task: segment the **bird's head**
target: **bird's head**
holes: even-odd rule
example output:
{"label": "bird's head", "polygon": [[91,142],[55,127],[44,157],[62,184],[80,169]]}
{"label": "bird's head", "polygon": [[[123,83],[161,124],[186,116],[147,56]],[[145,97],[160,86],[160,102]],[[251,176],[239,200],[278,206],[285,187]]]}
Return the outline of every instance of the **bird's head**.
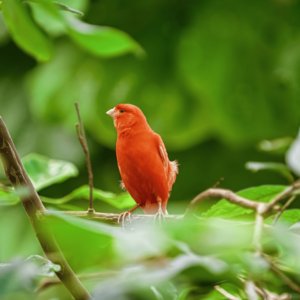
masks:
{"label": "bird's head", "polygon": [[124,130],[137,126],[140,128],[145,127],[143,126],[148,126],[146,119],[142,111],[136,106],[129,104],[118,104],[117,106],[110,110],[106,112],[109,115],[114,119],[114,124],[118,132],[122,132]]}

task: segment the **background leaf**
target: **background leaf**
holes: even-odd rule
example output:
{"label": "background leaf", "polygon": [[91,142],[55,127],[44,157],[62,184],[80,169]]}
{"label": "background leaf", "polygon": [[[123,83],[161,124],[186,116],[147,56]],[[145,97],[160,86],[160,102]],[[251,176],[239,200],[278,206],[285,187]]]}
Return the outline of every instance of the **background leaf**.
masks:
{"label": "background leaf", "polygon": [[[237,195],[244,197],[251,200],[256,200],[262,202],[268,202],[282,192],[287,186],[278,186],[274,185],[269,186],[267,185],[258,187],[250,188],[237,192]],[[230,218],[246,214],[250,214],[253,213],[253,210],[243,208],[234,204],[228,202],[227,200],[223,199],[216,204],[211,207],[206,214],[207,218],[213,217]]]}
{"label": "background leaf", "polygon": [[[119,209],[123,209],[135,206],[137,204],[128,193],[122,193],[117,195],[113,193],[103,191],[99,189],[93,188],[93,196],[94,200],[98,200],[103,201]],[[89,185],[84,185],[63,198],[57,199],[51,199],[46,197],[42,197],[42,201],[46,203],[60,205],[71,201],[77,199],[89,199]]]}
{"label": "background leaf", "polygon": [[294,179],[290,171],[285,164],[281,163],[271,162],[247,162],[245,166],[248,170],[255,172],[262,170],[269,170],[277,172],[283,176],[287,179],[289,183],[291,183],[295,180]]}
{"label": "background leaf", "polygon": [[294,173],[300,176],[300,132],[299,130],[298,136],[291,145],[291,146],[287,152],[286,155],[286,161],[288,165]]}
{"label": "background leaf", "polygon": [[64,21],[62,17],[58,12],[57,8],[51,1],[45,0],[37,0],[33,2],[28,2],[31,8],[33,17],[37,24],[50,35],[57,37],[67,32]]}
{"label": "background leaf", "polygon": [[77,167],[73,164],[65,161],[52,159],[46,157],[35,153],[32,153],[21,159],[28,174],[36,190],[38,191],[44,188],[53,184],[62,182],[71,177],[78,176],[78,171]]}
{"label": "background leaf", "polygon": [[95,55],[106,57],[116,56],[121,55],[125,53],[131,52],[135,54],[140,55],[144,52],[137,42],[132,39],[128,34],[117,29],[103,26],[90,25],[74,18],[70,17],[66,17],[67,22],[69,30],[69,34],[73,41],[89,52]]}
{"label": "background leaf", "polygon": [[0,188],[0,206],[5,205],[14,205],[20,202],[20,200],[16,193],[15,192],[12,188],[8,188],[4,190],[5,189]]}
{"label": "background leaf", "polygon": [[31,19],[22,2],[18,0],[3,0],[2,5],[3,13],[6,23],[11,34],[15,42],[26,52],[33,56],[39,61],[45,61],[49,60],[52,54],[52,45],[50,41]]}
{"label": "background leaf", "polygon": [[257,146],[260,151],[268,152],[269,153],[284,154],[293,141],[293,138],[291,137],[284,137],[280,138],[272,140],[262,140]]}

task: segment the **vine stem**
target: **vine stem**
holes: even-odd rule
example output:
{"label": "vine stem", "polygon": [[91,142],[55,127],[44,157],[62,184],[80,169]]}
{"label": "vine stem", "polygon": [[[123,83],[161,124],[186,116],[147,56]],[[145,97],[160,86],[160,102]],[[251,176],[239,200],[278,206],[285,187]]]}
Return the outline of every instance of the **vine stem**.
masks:
{"label": "vine stem", "polygon": [[90,295],[69,266],[56,241],[52,233],[46,225],[44,214],[46,210],[41,201],[27,173],[26,172],[19,156],[6,126],[1,117],[0,118],[0,158],[4,168],[5,174],[15,189],[26,188],[26,195],[24,192],[20,198],[21,202],[25,210],[38,239],[43,250],[48,259],[53,263],[58,265],[61,267],[60,271],[55,272],[57,276],[76,300],[83,300],[90,299]]}

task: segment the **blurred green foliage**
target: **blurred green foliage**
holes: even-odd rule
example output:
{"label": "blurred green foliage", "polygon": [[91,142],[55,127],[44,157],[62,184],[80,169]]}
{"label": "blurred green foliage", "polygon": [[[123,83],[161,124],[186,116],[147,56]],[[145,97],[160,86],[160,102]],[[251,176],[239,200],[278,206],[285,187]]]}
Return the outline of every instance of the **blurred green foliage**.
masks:
{"label": "blurred green foliage", "polygon": [[[115,154],[116,133],[111,119],[104,113],[119,103],[131,103],[141,107],[150,125],[164,140],[171,160],[179,159],[180,173],[174,186],[168,209],[171,213],[183,212],[189,199],[224,177],[223,186],[239,191],[238,195],[268,203],[295,179],[293,174],[300,175],[299,138],[295,140],[300,118],[300,35],[299,0],[277,0],[242,2],[235,0],[222,1],[118,0],[63,0],[53,3],[49,0],[22,1],[16,0],[1,0],[0,5],[0,94],[1,114],[7,125],[29,175],[50,213],[49,223],[70,265],[96,299],[225,299],[213,286],[218,285],[242,300],[247,297],[238,276],[261,282],[264,288],[279,294],[287,292],[296,297],[283,281],[271,273],[268,263],[252,253],[253,216],[252,212],[224,201],[209,201],[197,211],[203,219],[167,224],[160,229],[142,224],[135,224],[124,233],[120,228],[60,215],[52,210],[86,210],[88,197],[87,178],[84,156],[75,133],[76,114],[73,105],[75,101],[79,103],[91,153],[95,182],[94,196],[96,211],[119,213],[135,204],[130,196],[119,189],[119,175]],[[29,261],[27,257],[43,254],[18,199],[26,190],[14,190],[4,183],[0,188],[0,262],[9,263],[0,266],[0,298],[7,299],[70,299],[68,292],[58,283],[34,292],[45,276],[37,259]],[[265,233],[262,241],[263,249],[290,278],[299,284],[299,196],[279,220],[279,225]],[[248,169],[261,172],[253,174],[244,168],[245,162]],[[270,224],[274,218],[273,214],[265,223]],[[45,262],[46,267],[51,271],[51,262]],[[2,170],[0,177],[5,180]]]}
{"label": "blurred green foliage", "polygon": [[[171,159],[178,159],[180,164],[180,174],[174,187],[171,200],[188,200],[200,191],[214,184],[221,177],[225,178],[223,185],[236,190],[259,184],[286,184],[283,178],[270,172],[266,182],[265,174],[251,174],[242,167],[246,161],[268,161],[270,157],[255,150],[253,146],[261,140],[295,136],[299,125],[299,68],[298,1],[257,1],[246,3],[234,1],[153,1],[97,1],[81,0],[60,2],[84,13],[84,25],[78,15],[62,10],[57,11],[47,0],[26,3],[22,9],[32,13],[36,28],[46,36],[54,48],[52,58],[46,63],[40,64],[25,55],[11,42],[0,12],[0,55],[1,59],[0,78],[0,95],[1,113],[7,123],[21,155],[36,152],[59,159],[72,160],[84,170],[84,156],[78,144],[73,126],[76,118],[73,107],[74,100],[79,102],[89,139],[95,175],[96,187],[117,193],[119,176],[114,151],[116,133],[110,118],[105,115],[106,111],[121,102],[136,104],[143,110],[152,128],[163,137]],[[128,51],[136,52],[137,43],[145,50],[146,56],[142,57],[129,54],[107,59],[95,52],[101,42],[101,37],[95,39],[98,33],[109,34],[109,30],[116,32],[122,30],[120,37],[128,41]],[[81,179],[70,181],[56,190],[45,191],[46,196],[63,197],[62,189],[71,190],[84,183],[85,175],[82,171]],[[282,163],[282,157],[272,159]],[[113,55],[122,54],[118,49]],[[74,29],[69,23],[80,27]],[[84,42],[80,37],[84,31]]]}

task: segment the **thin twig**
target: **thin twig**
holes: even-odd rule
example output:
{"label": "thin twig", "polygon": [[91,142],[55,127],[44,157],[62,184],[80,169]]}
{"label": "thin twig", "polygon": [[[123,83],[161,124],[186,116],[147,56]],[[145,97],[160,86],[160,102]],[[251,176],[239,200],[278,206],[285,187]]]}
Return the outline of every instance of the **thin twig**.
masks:
{"label": "thin twig", "polygon": [[266,255],[263,255],[264,259],[268,262],[270,266],[270,270],[277,276],[287,285],[294,291],[300,294],[300,286],[298,285],[294,282],[277,268]]}
{"label": "thin twig", "polygon": [[213,287],[219,292],[226,298],[230,300],[240,300],[240,298],[236,297],[229,293],[225,290],[224,289],[217,285]]}
{"label": "thin twig", "polygon": [[217,182],[216,183],[213,187],[213,188],[217,188],[224,180],[224,178],[219,178],[221,179]]}
{"label": "thin twig", "polygon": [[0,156],[4,169],[6,177],[8,178],[15,189],[22,187],[26,187],[29,193],[20,197],[21,202],[27,214],[41,246],[49,260],[53,263],[61,266],[61,270],[55,272],[57,276],[62,282],[76,300],[82,300],[89,299],[90,297],[89,293],[78,279],[68,264],[59,247],[52,233],[46,225],[44,221],[44,212],[46,211],[27,173],[26,172],[9,133],[6,126],[1,117],[0,118]]}
{"label": "thin twig", "polygon": [[94,211],[93,204],[93,177],[92,166],[91,164],[89,150],[87,144],[83,125],[79,109],[78,103],[76,101],[74,104],[76,109],[79,122],[79,124],[77,123],[75,124],[78,138],[83,149],[86,159],[88,173],[89,179],[90,196],[89,207],[88,211],[91,213],[95,212]]}
{"label": "thin twig", "polygon": [[283,206],[277,214],[274,219],[272,223],[272,227],[273,226],[275,225],[277,221],[288,206],[293,202],[296,197],[294,194],[293,196],[291,196],[288,200]]}
{"label": "thin twig", "polygon": [[292,195],[295,191],[299,191],[300,189],[300,180],[298,180],[295,182],[281,193],[270,202],[267,206],[265,211],[263,212],[264,214],[271,211],[275,206],[276,205],[283,200],[288,197]]}
{"label": "thin twig", "polygon": [[[261,287],[256,287],[258,286],[254,285],[255,289],[255,291],[262,299],[267,300],[289,300],[293,297],[290,294],[286,293],[279,295],[271,292]],[[239,276],[238,275],[238,279],[245,284],[246,282],[247,281],[243,278]]]}

